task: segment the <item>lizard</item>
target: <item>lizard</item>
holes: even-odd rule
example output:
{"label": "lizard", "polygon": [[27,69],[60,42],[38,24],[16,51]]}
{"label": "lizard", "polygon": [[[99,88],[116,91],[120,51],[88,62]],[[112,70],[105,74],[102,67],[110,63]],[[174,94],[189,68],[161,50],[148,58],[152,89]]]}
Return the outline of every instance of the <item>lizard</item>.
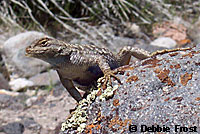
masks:
{"label": "lizard", "polygon": [[88,92],[90,85],[97,81],[98,78],[104,76],[104,83],[110,82],[108,83],[111,84],[111,77],[113,77],[120,83],[119,78],[115,76],[115,69],[125,65],[128,65],[130,60],[131,56],[133,56],[140,60],[146,59],[153,56],[164,53],[182,50],[187,50],[191,48],[178,48],[158,51],[151,53],[142,49],[136,47],[130,46],[125,46],[121,48],[118,54],[113,54],[110,50],[106,48],[102,48],[94,45],[88,45],[68,44],[63,41],[47,37],[45,37],[34,41],[31,45],[26,48],[26,56],[40,59],[47,62],[52,65],[52,66],[57,72],[59,76],[60,80],[62,84],[68,91],[71,96],[78,102],[83,99],[81,95],[74,85],[77,84],[81,86],[83,91]]}

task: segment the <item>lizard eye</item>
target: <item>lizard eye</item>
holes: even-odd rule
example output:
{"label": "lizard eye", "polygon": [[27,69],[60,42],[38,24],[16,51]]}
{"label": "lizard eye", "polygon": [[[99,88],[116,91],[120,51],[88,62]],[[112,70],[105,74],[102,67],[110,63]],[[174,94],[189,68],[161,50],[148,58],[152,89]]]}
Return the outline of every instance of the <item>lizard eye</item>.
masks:
{"label": "lizard eye", "polygon": [[45,47],[49,45],[48,41],[52,39],[49,38],[41,38],[43,39],[39,40],[37,44],[38,44],[43,47]]}
{"label": "lizard eye", "polygon": [[47,46],[47,40],[43,40],[39,42],[40,45],[44,47]]}
{"label": "lizard eye", "polygon": [[61,48],[59,48],[58,51],[58,53],[62,53],[63,49]]}

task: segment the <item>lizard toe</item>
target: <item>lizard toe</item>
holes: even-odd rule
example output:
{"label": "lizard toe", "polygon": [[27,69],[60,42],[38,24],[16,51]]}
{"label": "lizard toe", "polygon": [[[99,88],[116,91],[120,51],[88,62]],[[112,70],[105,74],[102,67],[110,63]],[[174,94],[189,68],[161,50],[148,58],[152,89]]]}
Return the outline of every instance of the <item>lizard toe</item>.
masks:
{"label": "lizard toe", "polygon": [[107,83],[111,86],[112,86],[111,77],[115,78],[118,82],[119,83],[121,84],[121,80],[115,75],[115,71],[108,71],[110,72],[106,72],[103,79],[104,80],[103,85],[103,87],[106,87]]}

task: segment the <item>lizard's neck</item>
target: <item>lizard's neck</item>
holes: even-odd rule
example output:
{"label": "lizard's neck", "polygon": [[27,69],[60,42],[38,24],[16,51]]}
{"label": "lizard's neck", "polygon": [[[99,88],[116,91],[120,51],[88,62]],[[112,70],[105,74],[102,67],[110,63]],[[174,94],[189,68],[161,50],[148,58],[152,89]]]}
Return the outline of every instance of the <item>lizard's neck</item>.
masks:
{"label": "lizard's neck", "polygon": [[52,65],[54,67],[59,67],[63,64],[67,64],[69,61],[69,57],[67,56],[57,56],[59,57],[54,57],[42,59]]}

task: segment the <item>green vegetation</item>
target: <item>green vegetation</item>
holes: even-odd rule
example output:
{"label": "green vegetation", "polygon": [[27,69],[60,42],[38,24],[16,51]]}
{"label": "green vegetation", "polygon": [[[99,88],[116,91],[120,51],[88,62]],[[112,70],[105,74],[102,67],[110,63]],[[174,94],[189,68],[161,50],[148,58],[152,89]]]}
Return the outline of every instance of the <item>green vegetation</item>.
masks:
{"label": "green vegetation", "polygon": [[165,1],[157,0],[152,1],[150,0],[30,0],[22,0],[18,1],[14,0],[9,1],[5,0],[0,1],[0,22],[9,23],[28,30],[37,30],[47,32],[52,36],[56,37],[58,33],[61,33],[65,31],[78,35],[79,37],[87,39],[90,43],[101,44],[102,42],[94,42],[94,37],[98,36],[98,40],[99,38],[104,43],[110,39],[103,36],[103,34],[98,29],[94,29],[95,36],[91,34],[88,30],[94,28],[93,25],[97,26],[101,24],[106,24],[108,25],[117,31],[120,31],[121,29],[128,28],[127,23],[135,23],[141,27],[148,27],[157,22],[164,20],[173,19],[173,16],[179,16],[192,22],[197,19],[199,15],[196,14],[200,12],[200,2],[197,0],[172,0],[163,0]]}

